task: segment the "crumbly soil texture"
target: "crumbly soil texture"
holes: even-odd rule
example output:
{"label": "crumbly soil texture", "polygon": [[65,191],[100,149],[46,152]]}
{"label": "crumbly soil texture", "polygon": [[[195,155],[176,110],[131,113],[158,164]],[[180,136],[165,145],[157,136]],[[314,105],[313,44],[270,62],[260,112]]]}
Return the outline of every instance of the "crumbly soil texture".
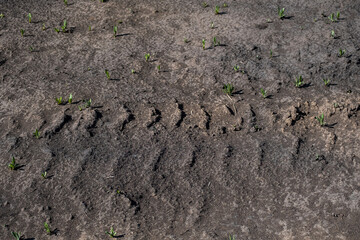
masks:
{"label": "crumbly soil texture", "polygon": [[[302,1],[230,0],[226,2],[210,0],[204,6],[203,1],[151,0],[69,0],[67,5],[61,0],[0,0],[0,60],[0,239],[14,239],[11,232],[21,232],[22,239],[94,240],[111,238],[108,233],[112,227],[116,238],[127,240],[185,240],[268,239],[301,240],[325,239],[354,240],[360,239],[360,17],[360,2],[352,0],[337,1],[331,0]],[[227,95],[223,90],[224,84],[231,84],[235,89]],[[285,8],[284,17],[278,17],[278,8]],[[303,83],[297,88],[294,83],[301,75]],[[14,157],[16,165],[14,171],[8,167]],[[50,226],[50,235],[44,229],[44,222]],[[215,6],[219,6],[219,13],[215,14]],[[62,97],[60,105],[54,99]]]}

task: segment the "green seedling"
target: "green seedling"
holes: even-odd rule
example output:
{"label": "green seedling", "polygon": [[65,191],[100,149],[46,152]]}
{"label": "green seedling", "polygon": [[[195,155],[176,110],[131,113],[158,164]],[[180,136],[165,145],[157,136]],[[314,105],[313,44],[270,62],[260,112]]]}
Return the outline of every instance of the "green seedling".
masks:
{"label": "green seedling", "polygon": [[89,25],[88,30],[91,31],[91,26],[90,27]]}
{"label": "green seedling", "polygon": [[302,86],[304,82],[303,81],[303,77],[300,75],[297,79],[296,77],[295,85],[297,88],[298,86],[298,88]]}
{"label": "green seedling", "polygon": [[44,227],[48,235],[51,235],[51,230],[48,224],[48,223],[45,222],[44,225]]}
{"label": "green seedling", "polygon": [[205,39],[203,39],[202,42],[202,47],[204,51],[205,49]]}
{"label": "green seedling", "polygon": [[106,68],[105,71],[104,71],[106,75],[108,80],[110,80],[110,75],[108,70]]}
{"label": "green seedling", "polygon": [[60,29],[56,28],[53,29],[58,33],[60,32]]}
{"label": "green seedling", "polygon": [[40,137],[40,133],[37,128],[33,134],[33,136],[37,138],[38,140]]}
{"label": "green seedling", "polygon": [[64,32],[65,34],[67,26],[67,22],[65,19],[63,22],[63,26],[61,28],[63,33]]}
{"label": "green seedling", "polygon": [[271,50],[270,50],[270,57],[271,59],[273,55],[273,51]]}
{"label": "green seedling", "polygon": [[334,38],[335,38],[335,31],[333,29],[330,34],[331,37]]}
{"label": "green seedling", "polygon": [[225,3],[224,2],[223,7],[227,7],[229,6]]}
{"label": "green seedling", "polygon": [[339,22],[340,18],[340,12],[338,11],[336,15],[336,18]]}
{"label": "green seedling", "polygon": [[117,233],[116,233],[113,228],[112,226],[109,232],[108,231],[104,232],[110,236],[110,237],[115,238]]}
{"label": "green seedling", "polygon": [[19,166],[16,162],[14,157],[12,157],[12,161],[11,162],[8,166],[10,169],[11,170],[16,170]]}
{"label": "green seedling", "polygon": [[283,12],[285,12],[285,8],[281,8],[281,10],[279,7],[278,11],[278,15],[280,19],[283,19],[285,17],[285,13]]}
{"label": "green seedling", "polygon": [[86,108],[90,108],[91,106],[92,100],[90,99],[86,101],[85,106]]}
{"label": "green seedling", "polygon": [[220,42],[217,41],[216,37],[213,37],[213,41],[214,47],[220,45]]}
{"label": "green seedling", "polygon": [[1,20],[3,17],[4,19],[4,14],[2,12],[0,15]]}
{"label": "green seedling", "polygon": [[338,56],[341,57],[345,54],[345,50],[343,49],[339,49],[339,53]]}
{"label": "green seedling", "polygon": [[131,73],[134,74],[136,73],[134,69],[131,69]]}
{"label": "green seedling", "polygon": [[24,35],[25,30],[24,29],[20,29],[21,36],[23,37]]}
{"label": "green seedling", "polygon": [[34,50],[32,46],[29,47],[30,52],[34,52],[32,51]]}
{"label": "green seedling", "polygon": [[69,96],[68,103],[71,104],[72,104],[73,99],[73,95],[71,93]]}
{"label": "green seedling", "polygon": [[336,21],[335,18],[335,14],[334,13],[330,13],[332,14],[327,18],[329,18],[331,22],[335,22]]}
{"label": "green seedling", "polygon": [[323,79],[323,81],[326,87],[327,86],[328,86],[330,82],[330,79]]}
{"label": "green seedling", "polygon": [[46,29],[46,27],[44,23],[42,25],[42,30],[45,31]]}
{"label": "green seedling", "polygon": [[260,90],[260,91],[264,99],[267,98],[267,94],[266,89],[265,91],[262,87]]}
{"label": "green seedling", "polygon": [[82,106],[78,106],[79,111],[82,111],[83,109],[83,107]]}
{"label": "green seedling", "polygon": [[235,72],[238,72],[240,68],[238,65],[235,65],[233,68]]}
{"label": "green seedling", "polygon": [[64,0],[64,3],[67,7],[68,3],[68,0]]}
{"label": "green seedling", "polygon": [[184,43],[188,43],[190,41],[186,38],[184,38]]}
{"label": "green seedling", "polygon": [[63,101],[62,103],[62,97],[58,97],[60,98],[55,98],[56,101],[58,105],[62,105]]}
{"label": "green seedling", "polygon": [[32,16],[30,12],[28,15],[29,23],[31,23]]}
{"label": "green seedling", "polygon": [[160,65],[157,66],[158,72],[160,72],[160,67],[161,69]]}
{"label": "green seedling", "polygon": [[223,88],[223,92],[229,96],[231,96],[234,90],[234,88],[232,84],[228,83],[229,84],[224,84]]}
{"label": "green seedling", "polygon": [[11,232],[13,237],[17,240],[20,240],[21,238],[21,233],[19,232]]}
{"label": "green seedling", "polygon": [[217,16],[220,12],[220,7],[219,6],[215,6],[215,13]]}
{"label": "green seedling", "polygon": [[230,235],[229,236],[229,240],[235,240],[235,237]]}
{"label": "green seedling", "polygon": [[114,38],[116,38],[116,35],[118,30],[117,26],[114,26],[113,29],[114,34]]}
{"label": "green seedling", "polygon": [[211,29],[214,29],[214,23],[212,21],[211,25]]}
{"label": "green seedling", "polygon": [[44,178],[42,179],[47,179],[47,172],[45,170],[42,174],[41,172],[41,176]]}
{"label": "green seedling", "polygon": [[146,54],[145,55],[145,59],[147,62],[150,58],[150,54],[148,53]]}
{"label": "green seedling", "polygon": [[315,119],[319,122],[320,126],[324,126],[325,125],[324,118],[324,114],[322,114],[318,117],[315,117]]}
{"label": "green seedling", "polygon": [[202,5],[204,8],[208,7],[209,5],[205,2],[203,2]]}

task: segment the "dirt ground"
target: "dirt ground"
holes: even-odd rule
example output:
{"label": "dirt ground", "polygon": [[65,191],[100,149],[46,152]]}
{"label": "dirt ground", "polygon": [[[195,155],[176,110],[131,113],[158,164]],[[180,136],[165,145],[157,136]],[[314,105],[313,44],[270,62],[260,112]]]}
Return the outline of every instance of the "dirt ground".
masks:
{"label": "dirt ground", "polygon": [[[159,0],[106,0],[68,0],[67,7],[62,0],[0,0],[0,79],[0,239],[14,239],[11,232],[20,232],[24,239],[78,239],[82,240],[111,239],[106,233],[112,227],[117,232],[116,237],[125,240],[152,239],[195,240],[259,239],[310,240],[360,240],[360,2],[356,0],[278,1],[254,0],[207,1],[207,8],[201,1]],[[234,90],[230,97],[223,92],[223,84],[233,84]],[[13,156],[18,165],[14,171],[8,168]],[[278,8],[285,8],[285,18],[278,18]],[[305,84],[295,87],[295,81],[301,75]],[[50,235],[44,230],[45,221],[50,227]],[[54,99],[63,97],[63,104],[58,105]],[[317,120],[323,113],[324,126]],[[74,96],[72,104],[67,102],[70,94]],[[334,22],[327,18],[335,12]],[[329,79],[331,83],[325,86],[323,79]],[[119,28],[114,38],[113,26]],[[33,136],[37,128],[41,137]],[[61,31],[64,19],[68,25]],[[259,92],[266,89],[266,98]],[[221,6],[215,15],[215,5]],[[28,19],[28,12],[32,15],[31,24]],[[341,57],[340,49],[346,51]],[[46,171],[47,179],[41,176]]]}

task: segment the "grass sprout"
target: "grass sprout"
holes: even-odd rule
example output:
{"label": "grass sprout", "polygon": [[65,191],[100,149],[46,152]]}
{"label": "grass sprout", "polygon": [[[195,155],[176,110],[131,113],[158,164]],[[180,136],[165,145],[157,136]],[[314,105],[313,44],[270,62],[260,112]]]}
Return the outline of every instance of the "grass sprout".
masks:
{"label": "grass sprout", "polygon": [[53,29],[58,33],[60,32],[60,29],[56,28]]}
{"label": "grass sprout", "polygon": [[119,27],[115,26],[113,27],[114,37],[115,38],[116,38],[117,30],[118,32],[118,28]]}
{"label": "grass sprout", "polygon": [[43,23],[42,26],[42,30],[45,31],[46,29],[45,23]]}
{"label": "grass sprout", "polygon": [[202,5],[204,8],[208,7],[209,5],[205,2],[203,2]]}
{"label": "grass sprout", "polygon": [[14,157],[12,157],[12,161],[11,162],[8,166],[10,169],[11,170],[16,170],[20,167],[19,166],[16,162]]}
{"label": "grass sprout", "polygon": [[331,79],[323,79],[323,81],[325,85],[325,86],[329,86],[330,80]]}
{"label": "grass sprout", "polygon": [[238,72],[240,68],[238,65],[235,65],[233,68],[235,72]]}
{"label": "grass sprout", "polygon": [[37,138],[38,140],[40,137],[40,133],[37,128],[33,134],[33,136]]}
{"label": "grass sprout", "polygon": [[303,78],[300,74],[300,76],[296,78],[295,85],[295,86],[299,88],[304,84],[303,79]]}
{"label": "grass sprout", "polygon": [[262,87],[260,90],[260,91],[264,99],[267,98],[267,94],[266,89],[265,91]]}
{"label": "grass sprout", "polygon": [[47,172],[45,171],[41,173],[41,176],[44,178],[42,179],[47,179]]}
{"label": "grass sprout", "polygon": [[2,12],[0,15],[1,20],[3,17],[4,19],[4,14]]}
{"label": "grass sprout", "polygon": [[335,18],[335,14],[333,13],[331,13],[329,17],[327,18],[329,18],[331,22],[335,22],[336,21]]}
{"label": "grass sprout", "polygon": [[226,95],[231,96],[234,90],[234,88],[232,84],[228,83],[229,84],[224,84],[223,89],[223,91]]}
{"label": "grass sprout", "polygon": [[64,0],[64,3],[67,7],[68,3],[68,0]]}
{"label": "grass sprout", "polygon": [[330,36],[333,38],[335,38],[335,31],[333,30],[331,30]]}
{"label": "grass sprout", "polygon": [[220,7],[219,6],[215,6],[215,13],[217,16],[220,12]]}
{"label": "grass sprout", "polygon": [[343,49],[339,49],[339,52],[338,56],[341,57],[345,54],[346,51]]}
{"label": "grass sprout", "polygon": [[150,58],[150,54],[148,53],[146,54],[145,55],[145,59],[147,62]]}
{"label": "grass sprout", "polygon": [[58,105],[62,105],[63,103],[62,99],[63,101],[62,97],[58,97],[60,98],[55,98],[56,101]]}
{"label": "grass sprout", "polygon": [[72,104],[73,99],[73,95],[71,93],[69,96],[68,103],[71,104]]}
{"label": "grass sprout", "polygon": [[202,47],[204,51],[205,49],[205,39],[202,39]]}
{"label": "grass sprout", "polygon": [[64,20],[63,22],[63,26],[61,28],[64,33],[66,32],[67,24],[67,20]]}
{"label": "grass sprout", "polygon": [[283,19],[285,17],[285,13],[283,12],[285,12],[285,8],[281,8],[281,10],[279,7],[278,11],[278,15],[280,19]]}
{"label": "grass sprout", "polygon": [[48,223],[45,222],[44,225],[44,227],[48,235],[51,235],[51,230],[48,224]]}
{"label": "grass sprout", "polygon": [[340,14],[339,10],[336,14],[336,18],[339,22],[340,18]]}
{"label": "grass sprout", "polygon": [[114,231],[113,227],[111,227],[110,231],[108,231],[104,232],[110,236],[110,237],[115,238],[117,233]]}
{"label": "grass sprout", "polygon": [[104,71],[106,75],[108,80],[110,80],[110,74],[108,70],[106,68],[105,71]]}
{"label": "grass sprout", "polygon": [[322,114],[318,117],[315,117],[315,119],[319,122],[320,126],[324,126],[325,125],[324,118],[324,114]]}
{"label": "grass sprout", "polygon": [[21,36],[23,37],[25,32],[25,30],[24,29],[20,29]]}
{"label": "grass sprout", "polygon": [[160,71],[161,66],[159,65],[157,67],[159,73]]}
{"label": "grass sprout", "polygon": [[31,23],[32,17],[31,13],[29,13],[28,16],[29,23]]}
{"label": "grass sprout", "polygon": [[13,237],[17,240],[20,240],[22,235],[21,236],[21,232],[11,232]]}
{"label": "grass sprout", "polygon": [[216,37],[213,37],[213,41],[214,47],[220,45],[220,43],[221,42],[217,41]]}

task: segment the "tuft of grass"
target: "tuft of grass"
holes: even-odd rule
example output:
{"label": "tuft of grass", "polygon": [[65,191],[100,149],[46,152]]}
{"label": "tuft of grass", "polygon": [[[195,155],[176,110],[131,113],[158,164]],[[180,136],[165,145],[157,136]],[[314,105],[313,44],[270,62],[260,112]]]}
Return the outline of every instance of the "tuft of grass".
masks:
{"label": "tuft of grass", "polygon": [[336,18],[339,22],[340,18],[340,14],[339,10],[336,14]]}
{"label": "tuft of grass", "polygon": [[85,106],[86,108],[90,108],[91,106],[92,100],[90,99],[85,102]]}
{"label": "tuft of grass", "polygon": [[60,29],[56,28],[53,29],[58,33],[60,32]]}
{"label": "tuft of grass", "polygon": [[62,105],[63,103],[62,99],[63,101],[62,97],[58,97],[60,98],[55,98],[56,101],[58,105]]}
{"label": "tuft of grass", "polygon": [[70,93],[68,101],[69,104],[72,104],[73,99],[73,95]]}
{"label": "tuft of grass", "polygon": [[267,94],[266,89],[265,91],[262,87],[260,90],[260,91],[264,99],[267,98]]}
{"label": "tuft of grass", "polygon": [[145,55],[145,59],[147,62],[150,58],[150,54],[148,53],[146,54]]}
{"label": "tuft of grass", "polygon": [[32,51],[34,50],[32,46],[29,47],[30,52],[34,52]]}
{"label": "tuft of grass", "polygon": [[346,50],[345,52],[345,49],[339,49],[339,53],[338,56],[341,57],[345,54]]}
{"label": "tuft of grass", "polygon": [[270,56],[268,57],[272,58],[273,56],[273,52],[274,51],[270,50]]}
{"label": "tuft of grass", "polygon": [[17,240],[20,240],[22,236],[21,233],[22,232],[11,232],[13,237]]}
{"label": "tuft of grass", "polygon": [[285,8],[280,8],[282,9],[278,8],[278,15],[280,19],[283,19],[285,16]]}
{"label": "tuft of grass", "polygon": [[217,41],[216,37],[213,37],[213,43],[215,48],[217,46],[221,44],[219,43],[221,42]]}
{"label": "tuft of grass", "polygon": [[229,235],[229,240],[235,240],[235,237],[231,235]]}
{"label": "tuft of grass", "polygon": [[327,18],[329,18],[331,22],[335,22],[336,21],[335,18],[335,14],[333,13],[331,13],[329,17]]}
{"label": "tuft of grass", "polygon": [[329,86],[330,80],[331,79],[323,79],[323,81],[325,85],[325,86]]}
{"label": "tuft of grass", "polygon": [[117,26],[114,26],[113,29],[114,34],[114,38],[116,38],[116,35],[118,30]]}
{"label": "tuft of grass", "polygon": [[202,39],[202,47],[204,51],[205,49],[205,39]]}
{"label": "tuft of grass", "polygon": [[45,171],[41,173],[41,176],[44,178],[42,179],[47,179],[47,172]]}
{"label": "tuft of grass", "polygon": [[211,29],[214,29],[214,24],[215,23],[211,22],[211,27],[210,25]]}
{"label": "tuft of grass", "polygon": [[29,23],[31,23],[32,17],[31,13],[29,13],[28,16]]}
{"label": "tuft of grass", "polygon": [[23,37],[25,32],[25,30],[24,29],[20,29],[21,36]]}
{"label": "tuft of grass", "polygon": [[106,68],[105,71],[104,71],[106,75],[108,80],[110,80],[110,74],[108,70]]}
{"label": "tuft of grass", "polygon": [[229,84],[224,84],[223,89],[223,91],[226,95],[231,96],[232,96],[232,94],[234,90],[234,88],[232,84],[228,83]]}
{"label": "tuft of grass", "polygon": [[209,5],[205,2],[203,2],[202,5],[204,8],[208,7]]}
{"label": "tuft of grass", "polygon": [[333,38],[335,38],[335,31],[333,30],[331,30],[330,36]]}
{"label": "tuft of grass", "polygon": [[137,72],[133,69],[131,69],[131,73],[134,74]]}
{"label": "tuft of grass", "polygon": [[235,72],[238,72],[240,68],[238,65],[235,65],[233,68]]}
{"label": "tuft of grass", "polygon": [[91,31],[91,26],[88,26],[88,30]]}
{"label": "tuft of grass", "polygon": [[159,65],[157,66],[158,72],[160,72],[161,66]]}
{"label": "tuft of grass", "polygon": [[299,88],[304,84],[303,79],[304,78],[300,75],[299,77],[296,77],[295,86]]}
{"label": "tuft of grass", "polygon": [[111,226],[110,231],[109,231],[104,232],[110,236],[110,237],[115,238],[117,233],[114,231],[113,226],[112,228]]}
{"label": "tuft of grass", "polygon": [[12,161],[11,162],[8,166],[10,169],[11,170],[16,170],[20,167],[19,166],[16,162],[14,157],[12,157]]}
{"label": "tuft of grass", "polygon": [[45,229],[47,234],[50,235],[51,235],[51,230],[47,222],[44,223],[44,227]]}
{"label": "tuft of grass", "polygon": [[64,20],[63,22],[63,26],[60,28],[63,30],[61,31],[65,33],[66,32],[67,24],[67,20]]}
{"label": "tuft of grass", "polygon": [[1,19],[5,17],[6,16],[2,13],[1,12],[0,17]]}
{"label": "tuft of grass", "polygon": [[64,0],[64,3],[67,7],[68,3],[68,0]]}
{"label": "tuft of grass", "polygon": [[324,114],[322,114],[318,117],[315,117],[315,119],[319,122],[320,126],[324,126],[325,125],[324,118]]}
{"label": "tuft of grass", "polygon": [[42,30],[45,31],[46,29],[45,23],[43,23],[42,26]]}
{"label": "tuft of grass", "polygon": [[220,12],[220,7],[219,6],[215,6],[215,13],[217,16]]}
{"label": "tuft of grass", "polygon": [[40,133],[37,128],[33,134],[33,136],[37,138],[38,140],[40,137]]}
{"label": "tuft of grass", "polygon": [[186,38],[184,38],[184,43],[189,43],[189,40]]}

